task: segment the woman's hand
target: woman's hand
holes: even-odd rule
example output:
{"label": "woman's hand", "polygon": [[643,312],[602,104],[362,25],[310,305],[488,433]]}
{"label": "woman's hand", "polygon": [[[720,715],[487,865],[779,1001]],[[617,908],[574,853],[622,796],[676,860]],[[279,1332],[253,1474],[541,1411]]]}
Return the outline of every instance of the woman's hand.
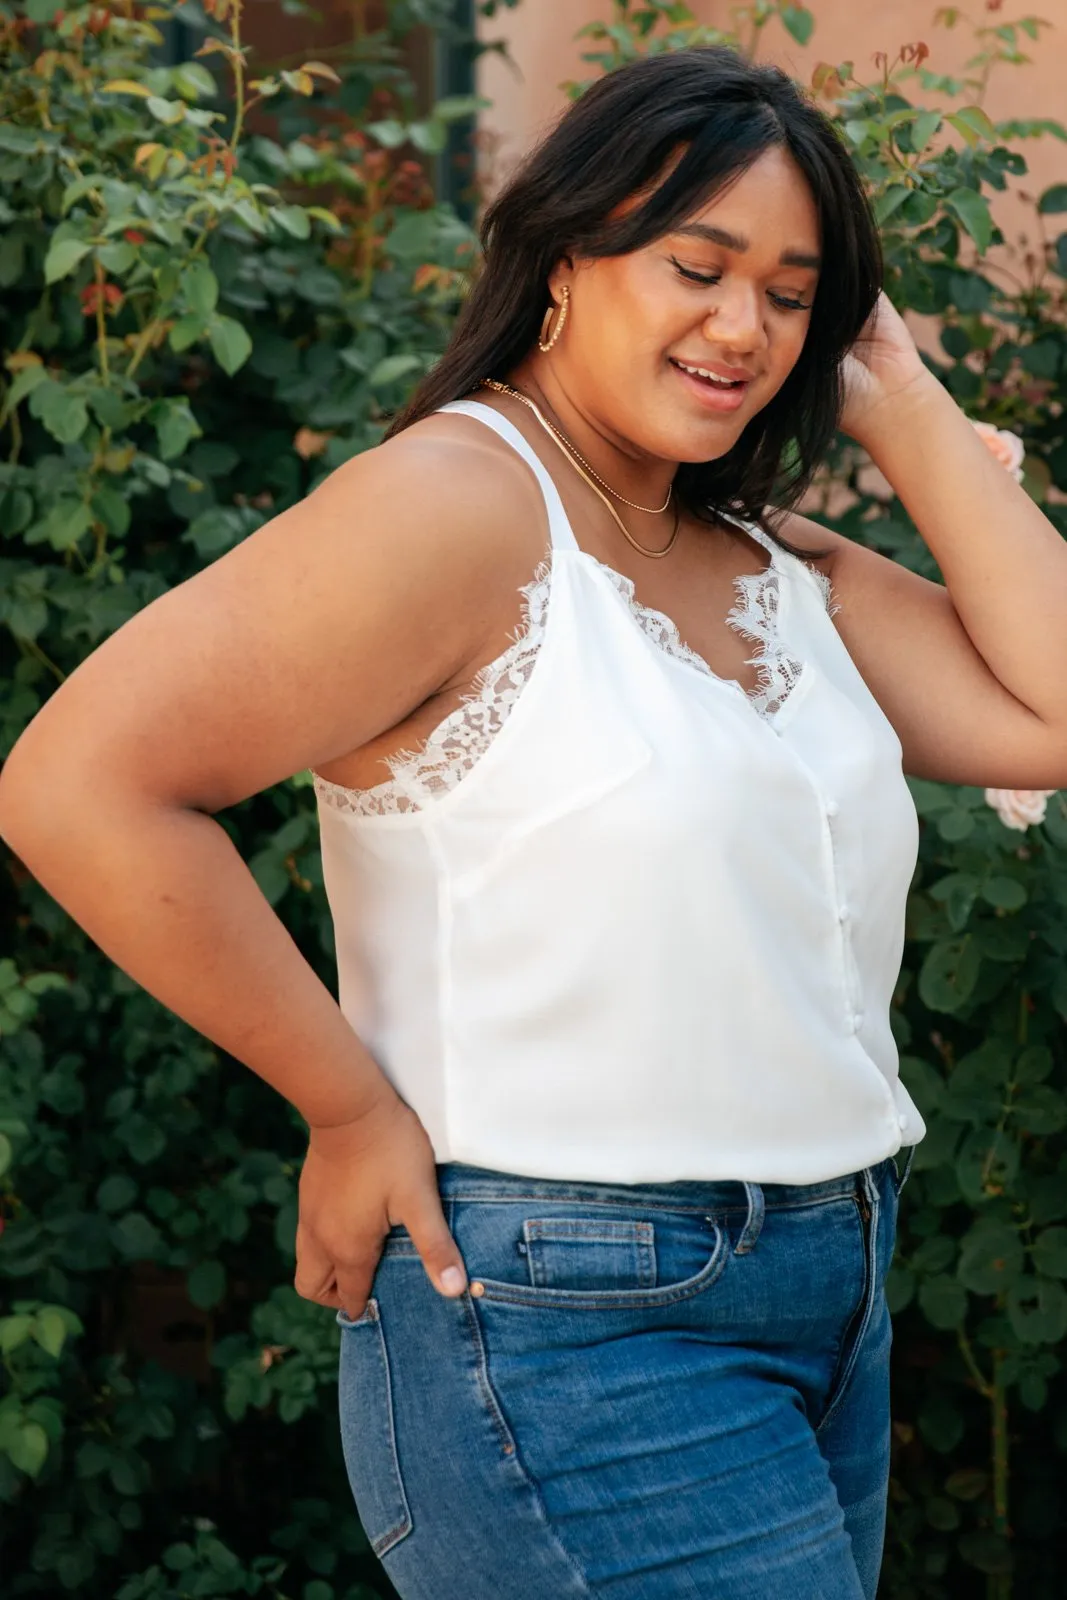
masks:
{"label": "woman's hand", "polygon": [[[425,1129],[412,1109],[391,1089],[355,1121],[335,1127],[313,1128],[299,1186],[295,1287],[300,1296],[334,1308],[342,1307],[353,1320],[364,1311],[387,1232],[398,1223],[406,1226],[432,1283],[444,1295],[460,1294],[467,1282],[462,1259],[445,1219],[438,1190],[433,1149]],[[454,1283],[446,1283],[442,1276],[450,1267],[458,1272]]]}
{"label": "woman's hand", "polygon": [[883,290],[855,345],[844,359],[842,369],[845,380],[846,395],[841,428],[864,446],[874,430],[892,420],[894,408],[892,402],[930,385],[940,386],[923,363],[913,339],[903,320]]}

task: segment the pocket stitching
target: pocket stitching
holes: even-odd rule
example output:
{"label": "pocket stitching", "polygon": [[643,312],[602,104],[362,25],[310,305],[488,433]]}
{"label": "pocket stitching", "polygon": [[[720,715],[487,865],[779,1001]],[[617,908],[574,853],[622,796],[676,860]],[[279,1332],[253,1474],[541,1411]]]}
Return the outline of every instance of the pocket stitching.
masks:
{"label": "pocket stitching", "polygon": [[[400,1466],[395,1424],[391,1371],[377,1297],[370,1297],[359,1319],[341,1321],[342,1328],[349,1331],[358,1328],[376,1327],[384,1382],[384,1399],[388,1446],[389,1464],[392,1470],[392,1480],[402,1509],[399,1520],[373,1538],[368,1535],[368,1542],[375,1555],[380,1558],[412,1531],[413,1521]],[[343,1311],[338,1314],[339,1322]]]}
{"label": "pocket stitching", "polygon": [[713,1223],[714,1246],[707,1261],[696,1275],[679,1283],[656,1289],[618,1290],[614,1291],[546,1289],[471,1275],[483,1290],[476,1299],[563,1310],[607,1309],[611,1310],[652,1309],[692,1298],[713,1285],[725,1267],[728,1256],[726,1232],[717,1223]]}
{"label": "pocket stitching", "polygon": [[[540,1280],[549,1264],[539,1246],[566,1244],[584,1244],[631,1247],[639,1287],[631,1292],[646,1292],[655,1287],[657,1268],[654,1225],[647,1220],[630,1218],[621,1219],[547,1216],[526,1218],[523,1223],[523,1239],[532,1287],[540,1289],[553,1287]],[[597,1292],[612,1293],[621,1291],[607,1289],[600,1291],[561,1291],[588,1293]]]}
{"label": "pocket stitching", "polygon": [[[870,1202],[870,1217],[865,1226],[858,1195],[852,1195],[858,1222],[864,1257],[864,1277],[861,1291],[842,1338],[842,1345],[828,1391],[828,1404],[815,1430],[817,1436],[838,1411],[858,1361],[862,1343],[873,1314],[876,1284],[875,1255],[880,1207],[880,1198],[876,1191],[874,1199]],[[849,1339],[855,1326],[855,1336]]]}

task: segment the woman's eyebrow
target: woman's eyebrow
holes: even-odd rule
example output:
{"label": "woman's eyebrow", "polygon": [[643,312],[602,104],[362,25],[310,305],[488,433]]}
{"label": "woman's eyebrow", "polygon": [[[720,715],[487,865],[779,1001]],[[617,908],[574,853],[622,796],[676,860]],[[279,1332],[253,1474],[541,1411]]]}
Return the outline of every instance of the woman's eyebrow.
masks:
{"label": "woman's eyebrow", "polygon": [[[694,237],[706,242],[716,243],[739,253],[745,253],[749,247],[748,239],[709,224],[692,223],[681,225],[673,230],[675,234]],[[790,265],[818,270],[822,264],[819,254],[798,250],[785,250],[779,259],[781,265]]]}

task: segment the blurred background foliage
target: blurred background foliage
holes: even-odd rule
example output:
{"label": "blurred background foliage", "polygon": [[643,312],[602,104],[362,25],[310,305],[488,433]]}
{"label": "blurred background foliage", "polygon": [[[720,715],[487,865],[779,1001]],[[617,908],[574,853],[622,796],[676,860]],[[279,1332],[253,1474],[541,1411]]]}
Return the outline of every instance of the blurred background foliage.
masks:
{"label": "blurred background foliage", "polygon": [[[476,259],[477,177],[457,161],[481,102],[439,72],[419,71],[429,41],[455,65],[478,52],[471,9],[442,0],[354,2],[347,36],[262,67],[248,43],[241,0],[78,5],[0,3],[0,755],[62,678],[125,619],[299,498],[350,454],[367,448],[443,346]],[[0,880],[0,1360],[0,1495],[9,1593],[86,1600],[260,1594],[283,1600],[365,1600],[393,1592],[364,1538],[348,1492],[336,1429],[335,1321],[290,1288],[302,1125],[276,1096],[116,970],[8,853]],[[904,1075],[930,1126],[902,1201],[900,1249],[889,1286],[896,1315],[894,1465],[883,1595],[941,1600],[1059,1597],[1067,1422],[1067,796],[1052,795],[1042,822],[1010,829],[977,790],[913,782],[922,835],[894,1016]],[[1066,532],[1067,181],[1035,197],[1027,249],[1006,250],[989,202],[1025,171],[1028,140],[1067,137],[1050,119],[994,124],[981,106],[991,71],[1018,63],[1044,23],[999,17],[976,29],[973,58],[958,80],[931,72],[925,43],[895,40],[868,66],[822,62],[810,86],[864,170],[882,226],[892,297],[931,329],[927,360],[970,415],[1023,437],[1026,488]],[[333,986],[333,949],[309,778],[303,773],[219,817],[308,959]],[[582,30],[591,76],[644,52],[723,40],[750,54],[769,25],[806,44],[817,20],[805,6],[764,0],[736,8],[729,32],[701,26],[683,3],[615,1],[611,19]],[[807,508],[824,522],[935,578],[937,569],[898,501],[856,446],[840,438]],[[316,40],[317,14],[293,2],[303,40]],[[971,26],[945,7],[940,26]]]}

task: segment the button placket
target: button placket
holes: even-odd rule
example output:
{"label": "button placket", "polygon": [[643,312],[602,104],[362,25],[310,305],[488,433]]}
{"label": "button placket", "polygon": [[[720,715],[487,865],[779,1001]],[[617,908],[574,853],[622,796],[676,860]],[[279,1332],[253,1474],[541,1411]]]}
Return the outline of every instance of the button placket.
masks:
{"label": "button placket", "polygon": [[853,911],[849,902],[840,892],[840,875],[838,869],[832,820],[839,815],[840,807],[836,800],[829,798],[823,804],[828,823],[828,831],[836,904],[836,915],[840,932],[841,954],[844,970],[844,982],[847,1026],[853,1034],[858,1033],[863,1022],[862,995],[858,979],[858,967],[852,946],[850,927],[853,920]]}

